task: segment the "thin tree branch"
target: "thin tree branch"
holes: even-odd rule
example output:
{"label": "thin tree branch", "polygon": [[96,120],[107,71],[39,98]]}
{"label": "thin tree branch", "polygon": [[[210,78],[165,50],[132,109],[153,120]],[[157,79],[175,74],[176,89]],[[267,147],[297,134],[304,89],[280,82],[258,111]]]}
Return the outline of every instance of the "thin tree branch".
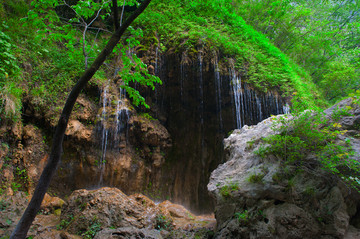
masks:
{"label": "thin tree branch", "polygon": [[122,24],[122,22],[124,11],[126,0],[124,0],[121,14],[120,23],[120,27]]}
{"label": "thin tree branch", "polygon": [[74,105],[81,91],[82,90],[111,53],[128,27],[146,8],[150,4],[151,0],[144,0],[137,9],[112,36],[105,47],[92,64],[83,74],[70,93],[68,97],[58,122],[54,136],[50,156],[46,165],[42,173],[31,200],[10,238],[13,239],[25,239],[28,231],[41,205],[41,203],[47,190],[61,158],[63,140],[68,121]]}
{"label": "thin tree branch", "polygon": [[74,9],[64,0],[63,0],[64,4],[65,5],[71,9],[78,17],[83,23],[85,25],[87,25],[85,20],[83,19],[81,15],[77,14],[79,13],[74,10],[76,9]]}

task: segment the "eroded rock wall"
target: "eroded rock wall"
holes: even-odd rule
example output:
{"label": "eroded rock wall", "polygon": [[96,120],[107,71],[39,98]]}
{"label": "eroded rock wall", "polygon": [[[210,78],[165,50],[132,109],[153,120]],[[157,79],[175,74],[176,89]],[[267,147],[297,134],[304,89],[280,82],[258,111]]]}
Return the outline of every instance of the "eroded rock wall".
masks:
{"label": "eroded rock wall", "polygon": [[258,91],[246,83],[246,76],[242,73],[235,71],[232,60],[209,51],[204,48],[200,47],[194,52],[187,51],[154,55],[152,59],[154,70],[164,83],[154,91],[147,94],[147,99],[152,107],[153,115],[157,117],[169,131],[173,141],[173,145],[167,159],[162,177],[167,189],[167,193],[174,202],[181,203],[187,207],[199,212],[211,211],[214,205],[206,190],[206,186],[211,173],[218,164],[223,162],[223,138],[232,130],[239,126],[255,124],[263,119],[283,112],[283,108],[286,104],[284,99],[275,91],[270,90],[266,93]]}

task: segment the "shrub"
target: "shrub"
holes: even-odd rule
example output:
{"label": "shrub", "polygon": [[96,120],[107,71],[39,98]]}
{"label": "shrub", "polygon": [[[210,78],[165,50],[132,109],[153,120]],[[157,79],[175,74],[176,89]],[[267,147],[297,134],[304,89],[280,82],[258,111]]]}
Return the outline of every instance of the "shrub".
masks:
{"label": "shrub", "polygon": [[[344,134],[346,131],[342,130],[339,123],[330,121],[320,112],[315,112],[307,111],[293,116],[295,117],[291,120],[281,117],[275,122],[273,128],[280,134],[272,135],[262,140],[266,143],[258,148],[254,153],[260,156],[264,157],[269,154],[276,155],[283,160],[284,163],[294,165],[299,167],[302,166],[308,167],[311,171],[315,165],[321,165],[323,169],[336,175],[348,183],[357,188],[360,186],[358,178],[356,175],[360,175],[360,163],[355,159],[353,150],[348,143],[342,144],[336,142],[339,136]],[[306,161],[306,156],[310,154],[316,155],[319,161]],[[339,115],[347,115],[347,111],[339,110]],[[279,182],[279,177],[274,175],[273,180]],[[334,119],[340,119],[337,115]]]}

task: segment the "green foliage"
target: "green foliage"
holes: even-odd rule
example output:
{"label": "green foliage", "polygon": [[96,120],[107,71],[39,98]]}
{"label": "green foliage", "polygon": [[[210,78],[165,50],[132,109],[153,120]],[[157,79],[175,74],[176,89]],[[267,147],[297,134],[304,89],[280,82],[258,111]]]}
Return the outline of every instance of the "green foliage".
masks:
{"label": "green foliage", "polygon": [[6,210],[10,204],[4,200],[2,199],[0,199],[0,212]]}
{"label": "green foliage", "polygon": [[21,96],[23,92],[18,83],[17,83],[20,70],[15,54],[16,46],[12,42],[12,40],[9,35],[2,31],[2,29],[6,29],[9,27],[3,23],[0,26],[0,115],[1,113],[0,124],[1,124],[8,120],[12,121],[16,121],[19,117],[19,112],[21,108]]}
{"label": "green foliage", "polygon": [[225,198],[230,197],[232,192],[235,192],[239,190],[239,185],[237,183],[233,182],[227,185],[222,186],[219,191],[221,196],[222,195]]}
{"label": "green foliage", "polygon": [[303,101],[310,105],[314,105],[314,97],[320,97],[308,73],[296,65],[267,39],[265,36],[258,32],[245,22],[240,15],[236,13],[232,1],[223,0],[221,1],[193,1],[187,2],[176,0],[166,2],[155,0],[146,11],[137,21],[139,26],[148,26],[144,29],[145,35],[150,36],[155,33],[164,44],[175,51],[187,51],[189,55],[198,54],[199,51],[212,52],[221,51],[225,56],[236,59],[234,64],[237,69],[246,76],[246,80],[259,89],[265,91],[270,88],[280,89],[282,92],[287,93],[295,91],[301,96]]}
{"label": "green foliage", "polygon": [[358,44],[360,37],[360,17],[358,13],[360,9],[359,1],[343,1],[339,0],[331,1],[306,1],[302,0],[290,1],[286,0],[262,1],[236,0],[233,4],[238,14],[242,16],[248,24],[253,26],[257,30],[265,34],[276,46],[309,72],[318,86],[322,88],[326,98],[332,102],[340,99],[360,86],[359,76],[360,72],[355,70],[358,66],[359,62],[359,51]]}
{"label": "green foliage", "polygon": [[85,232],[79,232],[79,235],[83,238],[87,239],[91,239],[95,237],[96,233],[100,231],[102,228],[101,224],[95,215],[92,220],[90,222],[90,227],[89,225]]}
{"label": "green foliage", "polygon": [[57,225],[57,230],[59,230],[66,229],[71,223],[74,219],[74,216],[70,214],[70,215],[67,216],[67,219],[62,219],[59,225]]}
{"label": "green foliage", "polygon": [[249,214],[247,210],[245,210],[241,212],[237,212],[236,211],[235,216],[238,220],[239,223],[242,224],[246,224],[248,222],[249,218]]}
{"label": "green foliage", "polygon": [[[359,181],[357,176],[360,172],[360,163],[355,158],[354,152],[346,141],[342,145],[336,142],[339,136],[346,132],[340,128],[342,127],[339,123],[329,121],[321,112],[315,112],[307,111],[294,116],[294,118],[289,120],[284,117],[280,117],[278,121],[274,122],[274,129],[280,133],[263,139],[265,144],[258,149],[255,153],[263,157],[269,154],[275,155],[284,160],[285,164],[300,166],[311,167],[320,163],[323,169],[340,177],[354,187],[359,188]],[[306,156],[311,154],[315,155],[321,160],[318,162],[306,162]],[[280,175],[273,175],[273,181],[280,181],[283,177]],[[290,178],[288,183],[289,189],[292,187],[292,179]]]}
{"label": "green foliage", "polygon": [[360,90],[355,90],[357,91],[348,95],[351,97],[352,101],[353,104],[360,105]]}
{"label": "green foliage", "polygon": [[346,116],[351,116],[351,113],[348,112],[353,108],[350,106],[346,106],[345,108],[341,108],[337,107],[334,111],[331,116],[334,121],[338,121],[341,117]]}
{"label": "green foliage", "polygon": [[[14,50],[15,46],[11,43],[11,38],[6,34],[2,31],[0,29],[0,77],[1,81],[14,75],[18,74],[19,68],[17,64],[15,55],[14,54]],[[3,27],[8,27],[3,24]]]}
{"label": "green foliage", "polygon": [[139,91],[132,87],[131,88],[132,84],[138,83],[143,86],[150,87],[153,91],[155,88],[155,84],[160,84],[162,83],[159,77],[153,75],[148,72],[146,63],[145,65],[140,58],[138,58],[136,54],[129,54],[129,50],[141,44],[137,38],[142,38],[143,34],[141,29],[135,29],[131,27],[129,29],[131,36],[126,39],[127,44],[125,48],[124,44],[117,47],[117,52],[121,57],[121,61],[122,67],[118,73],[122,80],[123,84],[121,87],[125,89],[129,97],[132,98],[132,103],[136,106],[142,105],[149,109],[149,107],[146,103],[144,98],[140,95]]}
{"label": "green foliage", "polygon": [[174,229],[174,227],[171,219],[166,216],[162,214],[158,214],[156,217],[155,225],[155,229],[160,230],[165,230],[170,231]]}
{"label": "green foliage", "polygon": [[321,76],[321,80],[319,84],[322,89],[324,89],[324,96],[328,99],[333,102],[344,97],[348,95],[349,91],[354,91],[351,89],[355,89],[360,87],[360,75],[358,71],[356,66],[348,62],[337,60],[339,61],[334,61],[327,63],[325,67],[327,68]]}
{"label": "green foliage", "polygon": [[139,115],[144,118],[151,121],[152,120],[156,120],[148,113],[140,113]]}
{"label": "green foliage", "polygon": [[251,175],[250,175],[248,179],[249,182],[252,183],[262,183],[262,181],[265,175],[261,173],[255,173]]}
{"label": "green foliage", "polygon": [[[3,7],[10,9],[11,13],[6,12],[7,19],[0,24],[0,123],[17,121],[20,117],[21,101],[24,95],[34,106],[36,111],[48,114],[54,122],[61,110],[69,91],[82,73],[84,68],[84,61],[89,65],[105,45],[109,37],[108,30],[90,25],[94,20],[102,18],[103,23],[108,16],[112,1],[77,1],[71,6],[72,1],[54,0],[31,0],[31,7],[22,0],[16,0],[4,3],[0,2],[0,15]],[[160,79],[149,74],[146,66],[135,54],[125,55],[120,56],[123,58],[121,69],[121,75],[124,79],[124,87],[136,106],[142,104],[146,106],[144,99],[139,93],[131,87],[136,82],[154,88],[154,83],[160,83]],[[127,41],[120,45],[118,49],[123,48],[127,49],[136,47],[139,43],[137,38],[141,38],[141,30],[131,29],[127,35]],[[102,68],[95,75],[92,84],[101,85],[107,75],[113,76],[113,71],[109,73],[109,69]],[[67,11],[74,12],[68,20],[56,14],[61,12],[65,5],[68,5]],[[126,1],[126,5],[131,6],[136,5],[136,0]],[[112,61],[117,56],[111,56],[108,61]],[[123,2],[119,0],[117,5],[122,6]],[[126,49],[122,52],[120,50],[116,53],[125,53]]]}

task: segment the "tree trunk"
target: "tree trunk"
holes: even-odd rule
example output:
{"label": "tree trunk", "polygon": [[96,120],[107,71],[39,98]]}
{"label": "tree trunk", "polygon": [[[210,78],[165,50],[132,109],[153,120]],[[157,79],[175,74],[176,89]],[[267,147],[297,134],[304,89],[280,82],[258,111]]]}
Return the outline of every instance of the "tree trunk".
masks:
{"label": "tree trunk", "polygon": [[58,123],[54,136],[50,156],[48,161],[42,173],[31,200],[10,238],[13,239],[25,239],[28,231],[40,207],[45,194],[49,186],[51,179],[55,173],[56,169],[61,157],[63,140],[68,121],[74,105],[81,91],[111,53],[125,31],[134,20],[144,11],[151,1],[152,0],[144,0],[137,9],[126,21],[125,23],[114,32],[106,46],[98,56],[90,67],[86,70],[73,88],[68,97],[60,117]]}

